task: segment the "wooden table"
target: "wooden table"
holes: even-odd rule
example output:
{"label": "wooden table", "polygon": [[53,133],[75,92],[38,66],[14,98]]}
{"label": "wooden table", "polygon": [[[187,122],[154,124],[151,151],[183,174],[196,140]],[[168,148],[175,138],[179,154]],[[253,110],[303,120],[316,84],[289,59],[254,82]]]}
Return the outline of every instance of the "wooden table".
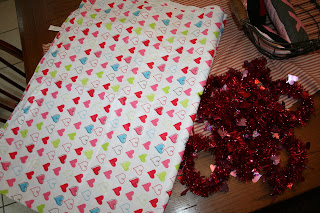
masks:
{"label": "wooden table", "polygon": [[69,14],[78,7],[81,1],[79,0],[15,0],[17,12],[23,55],[24,53],[24,62],[26,77],[28,82],[32,76],[36,67],[43,55],[42,45],[52,42],[57,33],[49,30],[48,29],[50,25],[59,26],[63,23]]}
{"label": "wooden table", "polygon": [[[316,131],[320,125],[320,93],[315,96],[316,105],[316,113],[306,127],[295,129],[296,136],[306,142],[311,142],[311,148],[309,152],[309,159],[308,168],[304,173],[306,181],[293,186],[292,190],[288,190],[282,195],[275,199],[269,196],[269,189],[268,184],[261,181],[255,184],[251,183],[242,183],[233,177],[228,181],[229,193],[219,192],[207,198],[203,198],[195,195],[189,192],[184,196],[179,195],[186,188],[176,180],[171,197],[165,212],[199,212],[203,213],[216,212],[250,212],[280,201],[285,200],[300,194],[309,190],[320,186],[319,178],[320,172],[320,144],[318,131]],[[48,30],[50,25],[60,26],[70,13],[78,7],[80,0],[16,0],[18,19],[23,51],[24,55],[25,71],[29,81],[35,69],[43,54],[42,45],[51,42],[57,33]],[[205,153],[196,161],[196,167],[205,174],[209,174],[209,165],[212,164],[212,156]]]}

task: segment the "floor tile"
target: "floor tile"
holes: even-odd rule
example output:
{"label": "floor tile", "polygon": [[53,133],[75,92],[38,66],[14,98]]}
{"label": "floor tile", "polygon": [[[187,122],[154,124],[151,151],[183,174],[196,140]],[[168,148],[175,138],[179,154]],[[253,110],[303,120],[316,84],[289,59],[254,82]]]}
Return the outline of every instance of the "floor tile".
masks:
{"label": "floor tile", "polygon": [[14,203],[15,201],[11,199],[6,197],[7,196],[3,196],[3,201],[5,206],[6,205]]}
{"label": "floor tile", "polygon": [[[12,45],[19,49],[23,48],[21,46],[20,36],[18,28],[11,30],[7,32],[3,33],[0,34],[0,39],[7,42]],[[6,60],[10,63],[14,64],[15,63],[20,62],[22,61],[12,56],[1,50],[0,51],[0,56]],[[6,66],[2,63],[0,63],[0,68],[4,67]]]}
{"label": "floor tile", "polygon": [[1,33],[5,32],[14,28],[18,28],[17,16],[16,14],[15,1],[13,0],[1,0],[0,3],[0,33]]}
{"label": "floor tile", "polygon": [[16,203],[5,207],[5,212],[8,213],[35,213],[37,212],[19,203]]}

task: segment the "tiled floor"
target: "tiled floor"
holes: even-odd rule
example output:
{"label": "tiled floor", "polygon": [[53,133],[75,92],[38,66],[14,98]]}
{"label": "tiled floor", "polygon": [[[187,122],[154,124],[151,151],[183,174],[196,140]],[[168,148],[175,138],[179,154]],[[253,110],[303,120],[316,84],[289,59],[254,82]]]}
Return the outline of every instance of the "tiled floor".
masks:
{"label": "tiled floor", "polygon": [[[21,45],[15,6],[14,0],[0,0],[0,39],[5,41],[21,49]],[[11,213],[34,213],[34,211],[26,207],[25,206],[10,199],[5,196],[1,195],[0,200],[0,212]],[[25,79],[19,75],[15,73],[10,69],[0,62],[0,73],[5,75],[13,79],[22,86],[26,86]],[[23,62],[11,56],[0,50],[0,56],[22,70],[24,66]],[[22,97],[22,91],[17,89],[13,88],[8,84],[1,79],[0,78],[0,83],[2,88],[6,89],[10,86],[10,92],[18,97]],[[8,118],[10,115],[10,113],[0,108],[0,116]],[[0,102],[4,102],[5,97],[0,95]],[[2,127],[4,123],[0,123],[0,127]]]}
{"label": "tiled floor", "polygon": [[[0,39],[5,41],[20,49],[21,49],[21,44],[20,39],[17,19],[16,14],[15,4],[14,0],[0,0]],[[12,70],[7,67],[2,63],[0,61],[0,73],[3,74],[23,86],[26,86],[25,79],[21,76],[17,74]],[[8,54],[1,50],[0,51],[0,56],[23,71],[24,65],[22,61]],[[22,97],[22,91],[13,87],[2,79],[0,79],[0,84],[2,89],[9,91],[13,94],[18,97]],[[0,116],[7,119],[11,113],[5,110],[1,109],[0,112]],[[0,94],[0,102],[2,103],[9,100],[6,96]],[[0,128],[5,124],[0,123]]]}

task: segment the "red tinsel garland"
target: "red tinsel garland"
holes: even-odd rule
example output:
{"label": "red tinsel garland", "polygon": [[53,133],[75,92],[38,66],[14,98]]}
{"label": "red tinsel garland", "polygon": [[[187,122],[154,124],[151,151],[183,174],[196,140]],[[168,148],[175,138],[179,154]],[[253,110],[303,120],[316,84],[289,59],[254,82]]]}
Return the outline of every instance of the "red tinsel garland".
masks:
{"label": "red tinsel garland", "polygon": [[[273,189],[272,195],[280,195],[287,187],[291,188],[293,184],[303,180],[302,171],[306,167],[307,155],[306,146],[293,136],[293,127],[305,124],[313,111],[313,102],[307,91],[303,90],[302,86],[298,84],[290,85],[284,80],[271,81],[270,70],[266,66],[266,61],[263,57],[249,62],[245,61],[244,65],[245,71],[241,72],[231,69],[225,75],[209,77],[202,96],[198,112],[198,123],[206,119],[211,127],[212,138],[204,138],[197,135],[190,138],[187,144],[184,159],[181,165],[181,182],[187,186],[194,193],[202,196],[206,196],[217,191],[228,178],[231,171],[235,171],[237,178],[241,181],[250,181],[258,174],[263,173],[269,184]],[[197,152],[211,150],[216,158],[215,162],[216,168],[209,178],[201,177],[199,172],[194,169],[194,156]],[[280,95],[287,95],[301,102],[301,106],[295,111],[286,110],[284,103],[278,103]],[[279,155],[282,149],[286,149],[290,156],[287,166],[282,169],[275,163],[274,158]]]}

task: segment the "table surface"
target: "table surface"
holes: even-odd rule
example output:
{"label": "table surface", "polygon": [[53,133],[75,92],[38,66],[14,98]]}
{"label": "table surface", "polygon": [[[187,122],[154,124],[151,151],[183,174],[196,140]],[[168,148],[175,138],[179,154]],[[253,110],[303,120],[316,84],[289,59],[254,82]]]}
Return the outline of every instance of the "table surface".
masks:
{"label": "table surface", "polygon": [[[320,170],[320,143],[317,129],[320,125],[320,93],[315,95],[315,102],[316,112],[306,126],[295,129],[296,136],[306,142],[311,142],[311,148],[309,151],[309,159],[308,168],[304,173],[305,181],[294,186],[291,190],[287,190],[284,194],[276,198],[269,196],[270,190],[267,183],[263,183],[261,180],[257,183],[240,183],[237,179],[232,177],[228,182],[229,192],[219,192],[207,198],[203,198],[195,195],[190,192],[183,196],[179,196],[186,188],[176,180],[171,197],[168,204],[165,212],[199,212],[203,213],[210,212],[250,212],[280,201],[290,198],[314,188],[320,186],[319,178]],[[54,38],[57,33],[48,30],[50,25],[60,26],[69,14],[78,7],[80,0],[16,0],[16,5],[24,59],[27,82],[31,77],[36,67],[43,55],[42,44],[50,43]],[[210,171],[209,166],[212,162],[212,155],[203,152],[196,162],[196,168],[208,175]]]}

